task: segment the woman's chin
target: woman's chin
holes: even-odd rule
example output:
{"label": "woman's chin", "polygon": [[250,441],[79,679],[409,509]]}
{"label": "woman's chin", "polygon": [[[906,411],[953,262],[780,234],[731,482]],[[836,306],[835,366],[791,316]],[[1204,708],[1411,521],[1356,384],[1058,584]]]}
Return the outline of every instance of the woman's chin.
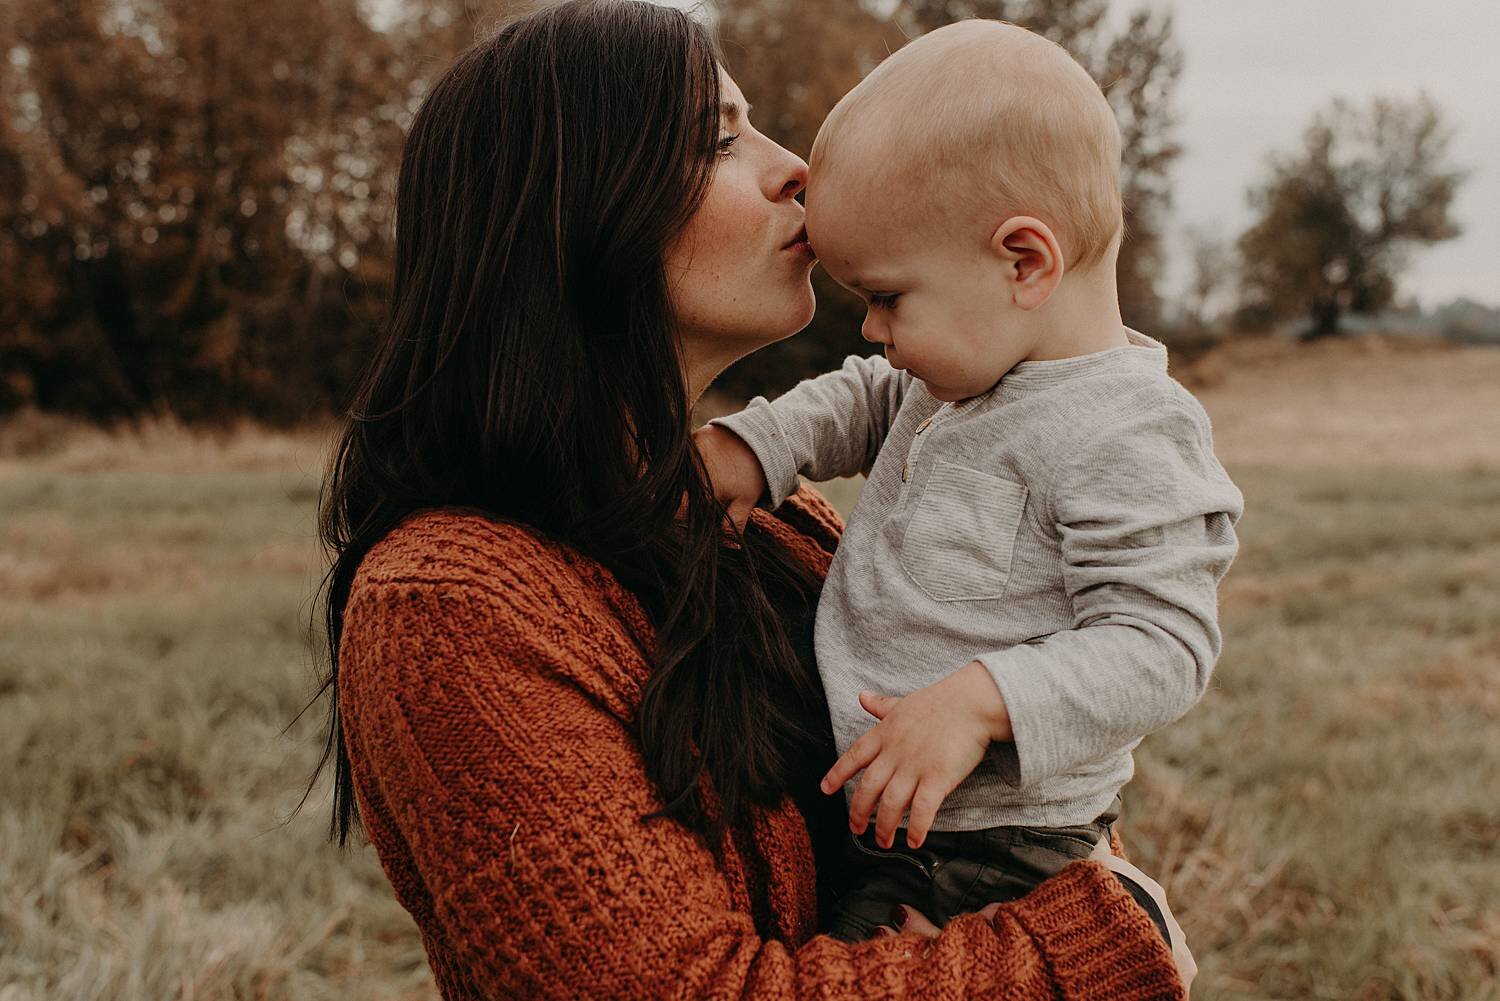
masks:
{"label": "woman's chin", "polygon": [[816,311],[816,296],[811,284],[810,278],[805,282],[801,296],[800,308],[796,312],[796,320],[795,324],[786,336],[790,336],[803,330],[811,323]]}
{"label": "woman's chin", "polygon": [[811,323],[816,311],[816,298],[809,280],[789,294],[785,293],[784,305],[775,317],[765,316],[761,325],[757,326],[752,336],[758,342],[751,351],[786,339],[802,331]]}

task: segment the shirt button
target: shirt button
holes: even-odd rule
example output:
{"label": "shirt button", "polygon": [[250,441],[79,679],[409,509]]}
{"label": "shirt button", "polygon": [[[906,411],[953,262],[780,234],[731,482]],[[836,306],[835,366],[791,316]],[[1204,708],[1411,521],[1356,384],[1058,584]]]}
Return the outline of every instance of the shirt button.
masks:
{"label": "shirt button", "polygon": [[909,463],[904,463],[901,478],[903,483],[908,480],[910,470]]}
{"label": "shirt button", "polygon": [[932,418],[929,417],[918,426],[915,433],[919,435],[926,431],[932,422]]}

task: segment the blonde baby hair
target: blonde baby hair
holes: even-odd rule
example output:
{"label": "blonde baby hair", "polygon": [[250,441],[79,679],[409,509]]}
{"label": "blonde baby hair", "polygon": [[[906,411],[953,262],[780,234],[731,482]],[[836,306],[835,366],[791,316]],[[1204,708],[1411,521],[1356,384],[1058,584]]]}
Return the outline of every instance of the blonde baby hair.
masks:
{"label": "blonde baby hair", "polygon": [[1118,122],[1097,83],[1060,45],[1017,25],[973,18],[940,28],[912,41],[882,63],[840,101],[823,124],[812,149],[812,166],[838,176],[838,162],[857,147],[892,151],[877,183],[927,193],[936,212],[922,205],[922,218],[949,228],[966,220],[996,223],[1015,215],[1034,215],[1055,230],[1069,270],[1082,271],[1112,256],[1123,228],[1119,175],[1121,142]]}

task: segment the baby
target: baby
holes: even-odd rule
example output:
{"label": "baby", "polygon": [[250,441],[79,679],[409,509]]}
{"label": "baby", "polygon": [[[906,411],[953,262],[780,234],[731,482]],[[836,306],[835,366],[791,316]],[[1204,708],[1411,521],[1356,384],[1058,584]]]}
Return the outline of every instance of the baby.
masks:
{"label": "baby", "polygon": [[1213,454],[1208,418],[1193,396],[1168,376],[1165,348],[1122,324],[1114,275],[1122,228],[1119,129],[1106,99],[1087,73],[1057,45],[1016,26],[974,19],[931,32],[891,56],[834,108],[814,143],[806,202],[808,237],[829,274],[868,303],[863,336],[884,346],[885,358],[849,358],[841,368],[702,428],[696,437],[719,497],[738,519],[754,504],[774,507],[796,489],[798,474],[819,480],[864,473],[868,478],[828,574],[816,617],[816,653],[840,756],[822,788],[849,794],[853,883],[837,904],[832,933],[849,941],[872,936],[905,903],[941,924],[956,914],[1020,896],[1109,837],[1140,738],[1184,714],[1202,695],[1220,648],[1215,592],[1234,555],[1242,498]]}

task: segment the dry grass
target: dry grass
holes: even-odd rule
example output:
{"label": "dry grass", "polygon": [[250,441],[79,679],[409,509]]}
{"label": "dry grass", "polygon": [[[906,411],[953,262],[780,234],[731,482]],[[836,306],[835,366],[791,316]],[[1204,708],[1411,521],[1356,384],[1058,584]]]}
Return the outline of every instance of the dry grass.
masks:
{"label": "dry grass", "polygon": [[1450,471],[1477,468],[1500,469],[1500,350],[1408,339],[1372,337],[1353,342],[1327,341],[1305,345],[1269,338],[1230,341],[1190,366],[1181,375],[1199,394],[1213,415],[1217,448],[1229,464],[1303,470]]}
{"label": "dry grass", "polygon": [[326,810],[320,797],[308,813],[284,825],[316,756],[314,717],[282,733],[310,694],[309,599],[318,571],[312,507],[320,472],[316,437],[242,433],[215,440],[160,424],[135,437],[64,428],[46,451],[0,466],[0,762],[0,1001],[215,999],[431,998],[430,978],[414,931],[368,851],[342,856],[325,843]]}
{"label": "dry grass", "polygon": [[[1493,429],[1496,354],[1331,346],[1296,356],[1269,342],[1208,358],[1197,375],[1227,462],[1248,496],[1242,554],[1223,591],[1226,652],[1206,699],[1184,720],[1146,741],[1127,801],[1128,839],[1138,862],[1168,883],[1203,967],[1197,999],[1499,999],[1500,953],[1500,468]],[[318,567],[311,520],[324,436],[240,432],[208,439],[160,422],[131,437],[34,422],[0,434],[0,846],[0,1001],[335,998],[431,999],[431,989],[416,935],[366,849],[340,856],[321,840],[324,805],[282,827],[315,755],[315,720],[280,733],[309,692],[308,601]],[[827,489],[847,511],[859,484],[845,481]],[[1388,414],[1392,398],[1406,398],[1411,427]]]}
{"label": "dry grass", "polygon": [[115,471],[169,475],[220,472],[247,472],[320,474],[333,431],[332,425],[289,431],[267,429],[244,423],[211,429],[191,428],[170,417],[145,418],[117,429],[100,428],[66,417],[29,411],[0,420],[0,479],[42,471],[81,474]]}
{"label": "dry grass", "polygon": [[1223,592],[1226,651],[1207,697],[1187,718],[1146,741],[1131,802],[1137,850],[1145,866],[1163,874],[1202,961],[1206,995],[1225,998],[1500,998],[1500,847],[1490,835],[1500,830],[1500,701],[1495,696],[1500,679],[1500,473],[1478,472],[1396,477],[1364,473],[1296,473],[1242,470],[1236,473],[1251,505],[1243,526],[1244,551]]}

